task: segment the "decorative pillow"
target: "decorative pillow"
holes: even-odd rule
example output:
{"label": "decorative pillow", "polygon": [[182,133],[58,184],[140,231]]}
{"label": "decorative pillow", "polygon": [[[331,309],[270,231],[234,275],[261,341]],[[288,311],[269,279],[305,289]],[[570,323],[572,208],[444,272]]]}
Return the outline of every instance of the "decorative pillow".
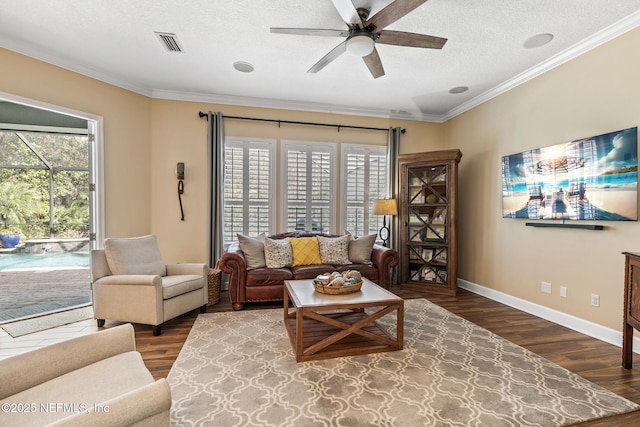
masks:
{"label": "decorative pillow", "polygon": [[378,234],[370,234],[372,235],[364,236],[357,238],[351,235],[352,239],[349,245],[349,258],[352,263],[359,264],[371,264],[371,255],[374,244]]}
{"label": "decorative pillow", "polygon": [[319,245],[320,257],[322,264],[341,265],[351,264],[349,257],[349,247],[351,236],[347,235],[333,238],[321,236],[317,236]]}
{"label": "decorative pillow", "polygon": [[293,259],[292,258],[292,248],[288,237],[283,239],[271,239],[267,237],[264,242],[264,247],[266,266],[269,268],[276,268],[291,267]]}
{"label": "decorative pillow", "polygon": [[161,256],[155,235],[148,236],[129,238],[109,238],[105,240],[105,254],[109,268],[114,275],[134,274],[145,275],[155,275],[166,276],[166,266]]}
{"label": "decorative pillow", "polygon": [[246,265],[247,270],[266,267],[265,252],[264,246],[265,234],[263,233],[255,237],[246,236],[238,233],[237,236],[240,247],[245,257]]}
{"label": "decorative pillow", "polygon": [[290,238],[290,242],[292,250],[292,257],[293,259],[292,266],[313,265],[317,265],[322,264],[318,240],[316,236],[312,237]]}

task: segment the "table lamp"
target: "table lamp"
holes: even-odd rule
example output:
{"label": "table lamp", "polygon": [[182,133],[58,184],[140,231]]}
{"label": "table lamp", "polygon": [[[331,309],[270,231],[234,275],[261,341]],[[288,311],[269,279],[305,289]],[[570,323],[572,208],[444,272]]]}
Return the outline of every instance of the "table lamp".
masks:
{"label": "table lamp", "polygon": [[379,232],[380,237],[383,242],[383,246],[387,247],[387,242],[389,238],[390,230],[386,224],[386,215],[398,215],[397,207],[397,203],[395,199],[378,199],[374,201],[373,210],[373,214],[378,215],[383,215],[383,225]]}

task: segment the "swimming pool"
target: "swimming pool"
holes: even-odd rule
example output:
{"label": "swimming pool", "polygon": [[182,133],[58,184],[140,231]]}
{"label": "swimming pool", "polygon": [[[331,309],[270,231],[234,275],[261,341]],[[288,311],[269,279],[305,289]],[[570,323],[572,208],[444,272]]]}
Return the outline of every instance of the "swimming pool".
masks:
{"label": "swimming pool", "polygon": [[0,254],[0,271],[19,269],[58,268],[68,268],[89,267],[89,253],[83,252],[69,252],[65,253],[23,254]]}

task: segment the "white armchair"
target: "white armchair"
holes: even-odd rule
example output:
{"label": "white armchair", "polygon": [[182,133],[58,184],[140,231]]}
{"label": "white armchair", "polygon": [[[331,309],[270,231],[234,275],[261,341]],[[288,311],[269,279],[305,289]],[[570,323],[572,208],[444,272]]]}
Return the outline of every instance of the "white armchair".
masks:
{"label": "white armchair", "polygon": [[160,335],[162,323],[199,307],[201,312],[205,312],[208,299],[206,264],[185,263],[164,265],[155,235],[141,237],[105,239],[104,250],[91,250],[92,291],[94,316],[99,327],[104,326],[105,319],[135,323],[147,324],[153,326],[153,335]]}
{"label": "white armchair", "polygon": [[[0,410],[0,426],[54,426],[61,427],[114,426],[157,427],[170,425],[171,390],[165,379],[154,380],[136,347],[133,327],[128,323],[103,331],[82,336],[0,360],[0,408],[22,408],[16,411]],[[42,410],[52,406],[54,410]]]}

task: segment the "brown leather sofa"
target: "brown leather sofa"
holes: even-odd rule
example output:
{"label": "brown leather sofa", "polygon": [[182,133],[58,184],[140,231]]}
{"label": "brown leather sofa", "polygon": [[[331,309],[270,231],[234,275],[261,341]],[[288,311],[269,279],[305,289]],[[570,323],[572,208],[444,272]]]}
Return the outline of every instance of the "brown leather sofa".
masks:
{"label": "brown leather sofa", "polygon": [[[372,251],[371,258],[372,264],[324,265],[301,266],[288,268],[260,268],[247,270],[244,255],[238,242],[232,243],[217,264],[220,270],[229,275],[228,287],[230,300],[234,310],[242,310],[245,303],[252,302],[280,301],[284,300],[284,281],[291,279],[311,279],[321,274],[328,272],[350,270],[359,270],[363,276],[386,289],[390,289],[392,282],[392,270],[399,262],[398,251],[375,244]],[[329,237],[338,237],[334,235],[297,231],[268,236],[273,239],[280,239],[288,237],[307,237],[319,235]]]}

